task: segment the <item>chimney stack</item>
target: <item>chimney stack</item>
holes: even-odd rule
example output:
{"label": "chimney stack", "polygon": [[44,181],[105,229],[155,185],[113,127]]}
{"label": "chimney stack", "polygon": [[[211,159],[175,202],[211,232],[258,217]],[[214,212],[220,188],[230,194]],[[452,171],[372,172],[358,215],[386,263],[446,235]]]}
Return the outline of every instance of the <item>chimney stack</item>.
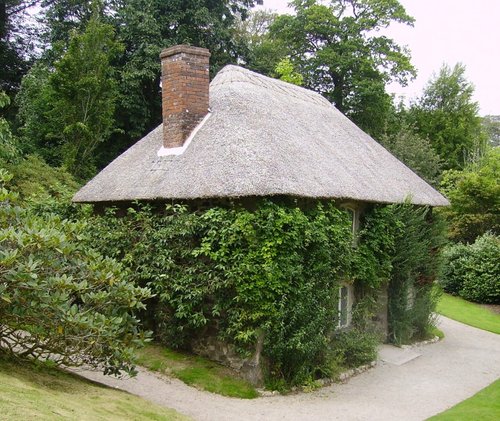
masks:
{"label": "chimney stack", "polygon": [[183,45],[178,45],[163,50],[160,55],[162,70],[162,103],[163,125],[163,147],[168,148],[181,147],[189,136],[192,131],[207,114],[209,105],[209,61],[210,53],[208,49]]}

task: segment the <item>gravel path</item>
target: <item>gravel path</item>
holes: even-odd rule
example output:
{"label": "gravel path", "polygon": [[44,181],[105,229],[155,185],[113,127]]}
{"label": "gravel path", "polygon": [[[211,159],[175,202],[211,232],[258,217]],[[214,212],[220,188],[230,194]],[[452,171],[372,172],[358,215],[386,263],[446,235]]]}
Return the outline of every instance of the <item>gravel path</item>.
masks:
{"label": "gravel path", "polygon": [[141,369],[135,379],[122,380],[106,377],[94,372],[78,373],[90,379],[125,390],[190,416],[196,420],[218,421],[229,420],[382,420],[423,420],[450,407],[474,394],[500,377],[500,335],[487,332],[441,317],[440,327],[445,333],[445,339],[438,343],[419,346],[416,350],[421,356],[402,365],[397,365],[379,361],[375,368],[350,379],[344,384],[337,384],[306,394],[263,397],[252,400],[228,398],[194,389],[175,379],[166,378]]}

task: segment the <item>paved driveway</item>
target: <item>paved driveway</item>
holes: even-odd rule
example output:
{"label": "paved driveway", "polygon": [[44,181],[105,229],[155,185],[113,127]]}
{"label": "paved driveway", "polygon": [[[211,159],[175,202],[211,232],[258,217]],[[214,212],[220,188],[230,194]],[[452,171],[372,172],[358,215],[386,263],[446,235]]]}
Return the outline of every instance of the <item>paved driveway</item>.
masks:
{"label": "paved driveway", "polygon": [[500,377],[500,335],[487,332],[441,317],[440,328],[445,332],[446,338],[438,343],[421,346],[414,350],[421,356],[401,365],[379,361],[376,367],[351,379],[346,384],[336,384],[308,394],[264,397],[252,400],[228,398],[194,389],[175,379],[167,379],[142,370],[135,379],[121,380],[105,377],[97,373],[83,373],[85,377],[125,390],[190,416],[196,420],[343,420],[423,420],[450,407],[474,394]]}

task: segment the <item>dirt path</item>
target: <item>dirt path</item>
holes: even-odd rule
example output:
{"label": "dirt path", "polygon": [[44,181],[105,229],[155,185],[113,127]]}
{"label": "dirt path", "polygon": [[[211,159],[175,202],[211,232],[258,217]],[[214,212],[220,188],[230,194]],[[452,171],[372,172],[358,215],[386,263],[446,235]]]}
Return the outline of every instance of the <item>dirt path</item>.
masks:
{"label": "dirt path", "polygon": [[91,372],[81,373],[87,378],[128,391],[157,403],[177,410],[198,420],[339,420],[423,420],[450,407],[474,394],[500,377],[500,335],[487,332],[441,317],[440,328],[445,332],[446,338],[439,343],[420,346],[417,350],[421,356],[403,365],[397,365],[379,361],[376,367],[351,379],[346,384],[338,384],[307,394],[265,397],[252,400],[228,398],[194,389],[175,379],[167,379],[142,369],[135,379],[117,380]]}

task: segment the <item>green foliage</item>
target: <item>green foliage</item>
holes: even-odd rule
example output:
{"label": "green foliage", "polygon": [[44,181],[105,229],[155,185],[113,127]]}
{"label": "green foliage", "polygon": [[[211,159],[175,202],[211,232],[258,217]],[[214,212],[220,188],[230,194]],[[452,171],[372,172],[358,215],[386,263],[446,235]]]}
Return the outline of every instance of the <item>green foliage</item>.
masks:
{"label": "green foliage", "polygon": [[149,308],[157,337],[170,345],[184,346],[189,338],[215,327],[222,338],[237,345],[241,350],[250,350],[261,332],[265,333],[264,353],[271,363],[273,375],[285,378],[288,383],[299,383],[323,363],[331,331],[336,326],[338,285],[341,279],[348,279],[352,246],[350,222],[347,213],[331,205],[314,205],[302,211],[297,205],[282,205],[265,200],[258,202],[255,209],[249,210],[236,205],[225,208],[217,207],[202,211],[188,212],[185,207],[168,206],[164,215],[156,215],[146,208],[139,211],[129,210],[127,217],[117,219],[111,214],[97,218],[88,225],[94,230],[93,238],[104,254],[120,258],[131,268],[131,280],[141,285],[149,285],[158,296],[156,307]]}
{"label": "green foliage", "polygon": [[[332,334],[337,325],[339,284],[347,280],[355,281],[359,292],[364,298],[358,300],[352,319],[357,332],[366,331],[375,308],[375,294],[381,286],[397,275],[396,270],[405,270],[421,283],[427,284],[434,268],[433,256],[426,239],[432,232],[425,221],[427,210],[415,209],[411,206],[377,206],[367,211],[358,246],[353,247],[351,222],[348,213],[335,207],[332,203],[298,203],[292,200],[263,200],[254,202],[250,209],[236,203],[205,209],[190,210],[181,205],[168,205],[164,211],[141,205],[128,209],[123,217],[116,217],[118,210],[109,210],[103,215],[93,217],[87,226],[91,231],[90,241],[101,253],[121,260],[129,269],[129,280],[135,284],[150,287],[157,296],[148,305],[148,322],[158,339],[169,346],[186,347],[194,337],[212,332],[244,353],[252,352],[258,337],[264,336],[263,354],[269,362],[269,376],[290,385],[311,381],[316,374],[328,372],[332,362],[331,346],[336,347]],[[354,332],[344,346],[353,352],[351,358],[365,361],[373,352],[373,341],[361,335],[359,349],[351,341],[357,336]],[[399,256],[399,247],[404,247],[405,220],[412,216],[422,225],[410,224],[410,234],[420,242],[407,252],[417,255],[406,264],[407,255]],[[411,319],[413,332],[426,328],[416,316]],[[423,303],[427,296],[422,292],[419,296]],[[429,323],[429,310],[425,315]]]}
{"label": "green foliage", "polygon": [[104,24],[93,18],[89,22],[82,34],[75,33],[71,35],[68,49],[62,58],[55,63],[55,71],[50,77],[50,84],[53,91],[52,102],[53,107],[49,112],[50,118],[57,122],[56,126],[61,132],[53,133],[55,137],[61,139],[63,162],[64,166],[77,176],[88,176],[94,152],[98,144],[107,141],[114,129],[114,119],[115,103],[118,92],[111,61],[122,51],[122,45],[115,41],[114,31],[112,26]]}
{"label": "green foliage", "polygon": [[278,14],[269,10],[257,10],[250,13],[248,19],[244,20],[240,19],[237,25],[235,36],[239,43],[246,46],[247,50],[243,58],[246,67],[259,73],[271,76],[275,76],[275,69],[280,59],[284,58],[283,47],[279,41],[271,36],[269,32],[269,28],[276,18]]}
{"label": "green foliage", "polygon": [[377,359],[377,350],[378,340],[376,336],[372,333],[357,329],[353,329],[353,330],[342,332],[336,335],[333,342],[333,353],[337,356],[336,361],[340,362],[343,367],[352,368],[358,367],[362,365],[368,364]]}
{"label": "green foliage", "polygon": [[[0,117],[0,162],[6,162],[15,160],[18,156],[19,152],[16,140],[12,134],[8,121],[2,117]],[[10,104],[10,100],[8,96],[2,91],[0,91],[0,109],[4,108]]]}
{"label": "green foliage", "polygon": [[489,115],[482,118],[482,126],[488,137],[489,142],[490,146],[495,147],[500,146],[500,116]]}
{"label": "green foliage", "polygon": [[416,134],[408,127],[402,127],[400,130],[392,134],[384,134],[380,139],[382,145],[392,152],[395,156],[409,167],[421,177],[434,186],[439,186],[441,171],[441,165],[440,158],[434,150],[429,140],[422,138]]}
{"label": "green foliage", "polygon": [[270,38],[278,41],[282,48],[282,52],[278,60],[284,55],[290,57],[294,66],[304,77],[304,85],[321,93],[334,102],[337,108],[348,116],[363,129],[373,135],[378,136],[383,132],[386,119],[391,106],[391,98],[385,91],[385,84],[392,80],[405,84],[408,78],[414,76],[415,70],[411,64],[408,51],[387,37],[379,34],[379,29],[387,27],[393,22],[411,25],[413,20],[397,0],[354,1],[331,0],[328,4],[313,0],[296,0],[291,3],[295,11],[295,15],[279,15],[270,28]]}
{"label": "green foliage", "polygon": [[442,209],[441,213],[449,220],[449,237],[455,241],[472,242],[479,236],[488,231],[498,235],[500,230],[500,149],[494,148],[487,152],[483,158],[474,165],[470,165],[462,171],[451,170],[444,173],[441,188],[450,200],[451,207]]}
{"label": "green foliage", "polygon": [[451,246],[445,251],[445,266],[441,277],[440,282],[446,292],[453,294],[458,295],[467,300],[483,303],[500,303],[500,265],[498,259],[500,255],[500,237],[487,233],[482,236],[477,238],[473,244],[467,245],[459,244]]}
{"label": "green foliage", "polygon": [[430,212],[428,208],[415,206],[408,204],[402,204],[376,208],[374,222],[379,226],[380,238],[390,238],[384,241],[392,247],[385,249],[375,244],[376,249],[383,258],[378,257],[380,261],[385,262],[385,271],[390,279],[388,291],[389,295],[389,335],[392,342],[403,343],[425,336],[433,323],[433,312],[438,298],[432,290],[432,284],[440,270],[441,262],[439,252],[444,243],[443,226]]}
{"label": "green foliage", "polygon": [[415,125],[417,132],[421,137],[429,139],[434,149],[440,157],[446,169],[459,169],[483,150],[487,138],[482,130],[478,104],[472,100],[474,89],[471,83],[465,79],[465,66],[458,64],[452,69],[446,65],[442,66],[438,75],[429,81],[421,98],[411,107],[409,115],[410,122]]}
{"label": "green foliage", "polygon": [[5,170],[0,170],[2,185],[0,192],[0,316],[2,322],[0,329],[0,349],[17,357],[42,360],[50,359],[57,364],[76,366],[85,364],[102,369],[107,373],[133,372],[133,349],[146,338],[134,313],[144,308],[143,301],[151,296],[149,289],[136,287],[125,280],[126,276],[121,266],[114,260],[102,256],[82,243],[85,230],[85,222],[70,222],[54,215],[37,216],[28,209],[16,205],[17,195],[4,187],[11,177]]}
{"label": "green foliage", "polygon": [[35,155],[29,155],[24,159],[19,161],[14,164],[5,164],[5,168],[13,175],[13,179],[10,185],[11,189],[19,194],[20,198],[26,200],[35,196],[42,200],[49,200],[53,199],[57,201],[69,203],[71,196],[78,189],[79,185],[71,175],[63,169],[51,167],[47,164],[39,157]]}
{"label": "green foliage", "polygon": [[46,151],[50,163],[63,164],[73,175],[84,178],[93,174],[95,158],[94,153],[98,145],[108,140],[115,128],[115,103],[118,95],[117,84],[114,78],[114,70],[111,64],[123,47],[115,41],[113,27],[91,18],[83,33],[72,32],[67,50],[61,58],[54,65],[54,71],[50,71],[42,66],[37,66],[23,85],[23,91],[20,96],[20,115],[22,119],[25,136],[35,149],[42,154]]}
{"label": "green foliage", "polygon": [[280,79],[287,82],[300,86],[303,84],[303,77],[301,74],[294,71],[294,67],[292,63],[288,57],[279,61],[275,68],[275,72],[278,74]]}

